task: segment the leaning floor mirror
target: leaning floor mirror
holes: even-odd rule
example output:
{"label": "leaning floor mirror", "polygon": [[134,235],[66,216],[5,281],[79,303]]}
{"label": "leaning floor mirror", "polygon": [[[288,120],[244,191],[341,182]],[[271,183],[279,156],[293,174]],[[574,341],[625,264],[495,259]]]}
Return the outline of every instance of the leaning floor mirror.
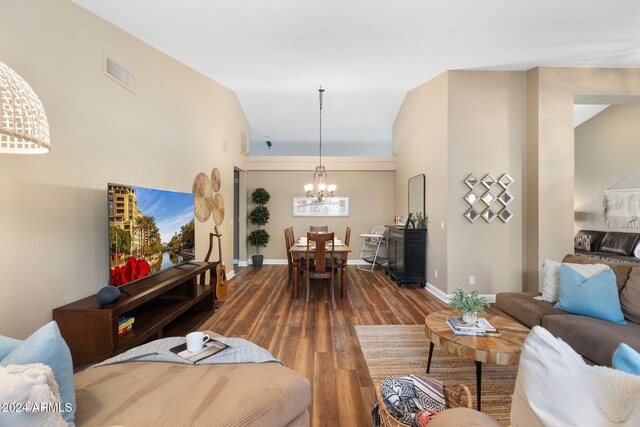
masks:
{"label": "leaning floor mirror", "polygon": [[426,178],[424,174],[420,174],[413,177],[408,180],[408,212],[412,214],[415,218],[416,213],[419,212],[426,216],[425,192],[426,184]]}

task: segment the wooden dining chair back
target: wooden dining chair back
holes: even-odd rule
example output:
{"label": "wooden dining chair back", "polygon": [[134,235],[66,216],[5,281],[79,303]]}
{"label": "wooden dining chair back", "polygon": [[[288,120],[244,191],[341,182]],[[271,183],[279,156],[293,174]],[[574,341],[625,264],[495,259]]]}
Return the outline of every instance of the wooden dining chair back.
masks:
{"label": "wooden dining chair back", "polygon": [[285,238],[286,253],[288,265],[288,269],[287,284],[286,288],[288,289],[292,279],[293,265],[293,260],[290,251],[291,248],[295,243],[293,236],[292,228],[285,228],[284,232]]}
{"label": "wooden dining chair back", "polygon": [[334,301],[334,232],[320,233],[307,232],[306,262],[307,282],[307,291],[306,300],[309,301],[310,291],[310,279],[315,278],[330,279],[331,300]]}
{"label": "wooden dining chair back", "polygon": [[347,246],[349,246],[350,242],[351,230],[349,226],[346,227],[344,243]]}
{"label": "wooden dining chair back", "polygon": [[327,225],[321,226],[315,226],[311,225],[310,228],[310,232],[315,232],[313,233],[320,232],[328,232],[328,227]]}

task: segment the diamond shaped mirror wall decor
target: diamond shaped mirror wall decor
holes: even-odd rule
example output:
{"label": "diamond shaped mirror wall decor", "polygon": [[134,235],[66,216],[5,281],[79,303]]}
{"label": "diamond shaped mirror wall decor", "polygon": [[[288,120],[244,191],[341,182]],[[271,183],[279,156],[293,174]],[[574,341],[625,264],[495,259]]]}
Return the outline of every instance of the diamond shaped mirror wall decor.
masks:
{"label": "diamond shaped mirror wall decor", "polygon": [[509,174],[505,173],[498,179],[499,186],[500,185],[505,189],[507,189],[512,183],[513,185],[514,180]]}
{"label": "diamond shaped mirror wall decor", "polygon": [[495,178],[489,173],[482,178],[482,183],[488,190],[496,182]]}
{"label": "diamond shaped mirror wall decor", "polygon": [[473,206],[473,204],[477,201],[479,197],[472,191],[465,195],[464,199],[469,205]]}
{"label": "diamond shaped mirror wall decor", "polygon": [[509,222],[513,217],[513,213],[507,208],[506,207],[499,212],[498,217],[505,223]]}
{"label": "diamond shaped mirror wall decor", "polygon": [[497,215],[491,208],[487,208],[481,215],[484,220],[488,223],[490,223],[494,220]]}
{"label": "diamond shaped mirror wall decor", "polygon": [[495,201],[496,197],[489,191],[488,191],[482,196],[481,200],[488,206],[489,206]]}
{"label": "diamond shaped mirror wall decor", "polygon": [[508,206],[513,200],[513,196],[506,190],[505,191],[501,193],[498,197],[498,199],[504,206]]}
{"label": "diamond shaped mirror wall decor", "polygon": [[478,179],[473,176],[473,174],[469,174],[466,179],[465,177],[464,183],[471,189],[473,189],[476,184],[478,183]]}
{"label": "diamond shaped mirror wall decor", "polygon": [[474,223],[479,217],[480,216],[476,210],[473,207],[471,208],[465,212],[464,216],[472,223]]}

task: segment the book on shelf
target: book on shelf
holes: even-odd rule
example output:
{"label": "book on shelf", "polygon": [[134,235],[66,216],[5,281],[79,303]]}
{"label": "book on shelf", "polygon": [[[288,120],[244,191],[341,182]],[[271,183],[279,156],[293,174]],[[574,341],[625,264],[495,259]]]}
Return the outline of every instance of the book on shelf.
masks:
{"label": "book on shelf", "polygon": [[457,328],[453,326],[449,319],[447,318],[446,323],[453,333],[457,335],[469,336],[490,337],[499,337],[501,336],[500,332],[496,330],[492,331],[472,330],[457,329]]}
{"label": "book on shelf", "polygon": [[118,332],[118,335],[121,336],[130,331],[131,331],[132,327],[132,324],[129,324],[129,325],[123,328],[120,328]]}
{"label": "book on shelf", "polygon": [[480,332],[499,332],[486,318],[478,318],[474,324],[468,324],[464,322],[459,318],[454,316],[449,316],[448,320],[452,326],[459,330],[466,330]]}
{"label": "book on shelf", "polygon": [[119,331],[120,331],[130,326],[135,322],[135,318],[133,317],[129,317],[121,316],[119,319],[118,324],[119,322],[118,327]]}
{"label": "book on shelf", "polygon": [[118,319],[118,323],[119,327],[125,327],[135,322],[135,317],[120,316]]}
{"label": "book on shelf", "polygon": [[179,345],[170,349],[172,352],[180,356],[194,364],[206,358],[225,350],[231,347],[221,342],[211,338],[203,344],[203,348],[199,351],[193,352],[188,351],[186,343]]}

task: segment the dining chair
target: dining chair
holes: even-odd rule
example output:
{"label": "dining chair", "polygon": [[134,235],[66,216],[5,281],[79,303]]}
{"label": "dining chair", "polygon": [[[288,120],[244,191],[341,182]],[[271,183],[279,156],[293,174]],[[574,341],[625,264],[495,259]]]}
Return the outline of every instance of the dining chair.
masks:
{"label": "dining chair", "polygon": [[328,232],[328,227],[327,225],[321,226],[315,226],[311,225],[310,228],[310,232]]}
{"label": "dining chair", "polygon": [[[284,230],[285,237],[286,255],[287,253],[288,271],[287,284],[286,288],[287,290],[292,282],[293,274],[293,259],[290,250],[296,243],[293,227],[289,227]],[[298,268],[298,274],[302,274],[305,270],[306,262],[305,260],[300,260]]]}
{"label": "dining chair", "polygon": [[[351,229],[348,225],[346,228],[344,241],[344,245],[349,246],[351,233]],[[335,267],[336,271],[341,268],[342,264],[342,260],[340,259],[336,259],[335,262]]]}
{"label": "dining chair", "polygon": [[[334,301],[334,248],[334,232],[320,233],[307,232],[306,262],[306,273],[307,286],[306,301],[309,302],[310,292],[310,283],[312,278],[330,279],[331,296],[331,300]],[[314,258],[310,257],[313,252]],[[328,245],[329,241],[332,244]]]}
{"label": "dining chair", "polygon": [[286,253],[288,265],[288,270],[287,283],[286,288],[288,289],[292,279],[293,263],[292,256],[290,252],[291,248],[295,242],[292,237],[292,233],[290,228],[285,228],[284,233],[285,237],[285,241]]}

